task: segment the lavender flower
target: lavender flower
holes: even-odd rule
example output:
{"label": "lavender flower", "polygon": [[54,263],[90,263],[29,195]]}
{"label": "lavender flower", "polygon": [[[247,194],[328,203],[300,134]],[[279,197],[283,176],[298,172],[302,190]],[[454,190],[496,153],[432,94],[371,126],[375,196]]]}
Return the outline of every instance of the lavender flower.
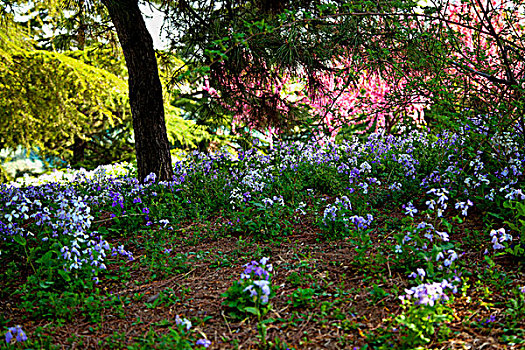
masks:
{"label": "lavender flower", "polygon": [[10,327],[5,335],[5,339],[7,344],[10,344],[13,338],[15,338],[16,342],[23,342],[27,340],[27,337],[25,333],[22,329],[20,325],[18,325],[14,327]]}
{"label": "lavender flower", "polygon": [[443,302],[449,300],[449,298],[446,293],[446,289],[451,289],[453,293],[457,293],[457,287],[451,284],[448,280],[445,279],[441,282],[435,282],[426,284],[422,284],[415,287],[409,289],[405,289],[406,295],[399,297],[404,302],[410,300],[415,299],[414,303],[417,305],[421,305],[434,306],[436,302],[440,301]]}
{"label": "lavender flower", "polygon": [[468,200],[466,201],[468,202],[459,202],[455,204],[455,209],[460,209],[462,210],[462,214],[463,216],[467,216],[467,212],[468,208],[472,206],[473,205],[472,201]]}
{"label": "lavender flower", "polygon": [[408,215],[412,217],[419,211],[413,206],[412,202],[410,202],[405,205],[402,206],[405,211],[405,215]]}
{"label": "lavender flower", "polygon": [[269,258],[264,256],[259,262],[255,261],[245,265],[245,270],[241,275],[241,279],[247,280],[250,284],[243,289],[244,292],[249,292],[251,297],[255,298],[259,297],[262,305],[268,303],[271,292],[270,277],[269,271],[270,273],[273,268],[271,264],[268,264]]}
{"label": "lavender flower", "polygon": [[496,250],[503,249],[506,247],[500,243],[508,242],[512,241],[513,237],[509,234],[507,234],[504,228],[501,228],[497,230],[491,230],[490,235],[492,238],[491,242],[493,243],[493,249]]}
{"label": "lavender flower", "polygon": [[150,183],[154,183],[156,179],[156,174],[154,173],[150,173],[149,176],[148,174],[144,180],[145,183],[152,182]]}
{"label": "lavender flower", "polygon": [[176,315],[175,321],[177,325],[182,325],[187,329],[185,330],[190,330],[192,326],[192,322],[185,318],[183,318],[181,319],[179,315]]}
{"label": "lavender flower", "polygon": [[210,341],[206,339],[199,339],[198,341],[197,339],[196,345],[198,346],[202,346],[206,348],[207,348],[211,345],[211,341]]}
{"label": "lavender flower", "polygon": [[445,242],[449,241],[449,237],[448,233],[439,231],[435,230],[437,231],[435,231],[437,235],[441,238],[441,240]]}

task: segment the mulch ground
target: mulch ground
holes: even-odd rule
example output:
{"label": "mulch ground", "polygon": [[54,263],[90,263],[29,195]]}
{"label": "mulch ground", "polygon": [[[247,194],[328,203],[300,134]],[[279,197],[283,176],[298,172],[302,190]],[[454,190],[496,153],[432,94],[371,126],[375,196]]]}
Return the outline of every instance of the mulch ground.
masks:
{"label": "mulch ground", "polygon": [[[117,315],[112,308],[102,309],[101,322],[93,323],[80,316],[72,322],[57,324],[52,320],[34,320],[17,306],[21,296],[16,295],[1,301],[0,305],[5,319],[11,319],[10,324],[21,324],[29,337],[37,327],[42,327],[53,339],[53,343],[65,349],[104,349],[110,347],[108,339],[115,333],[120,333],[120,348],[132,343],[154,329],[157,334],[166,333],[174,323],[176,315],[193,320],[194,328],[213,343],[209,349],[259,349],[261,344],[257,331],[257,321],[255,316],[238,322],[228,317],[221,296],[240,276],[244,264],[252,260],[256,252],[268,257],[275,268],[272,285],[277,287],[272,309],[266,317],[274,319],[267,327],[268,341],[275,342],[277,338],[286,344],[282,349],[347,349],[367,344],[367,333],[380,333],[400,311],[400,300],[389,292],[394,288],[402,292],[408,285],[405,271],[387,263],[377,264],[373,256],[379,253],[381,237],[375,237],[378,243],[361,261],[356,261],[354,247],[347,241],[330,242],[320,238],[317,228],[305,222],[294,229],[294,234],[276,242],[261,242],[249,237],[214,237],[210,235],[195,239],[193,228],[177,233],[174,248],[171,255],[184,254],[189,257],[185,271],[153,280],[151,271],[137,263],[142,252],[135,252],[136,261],[128,262],[130,273],[129,281],[102,280],[98,287],[104,293],[116,295],[127,301],[123,306],[124,314]],[[455,320],[449,325],[455,335],[444,344],[431,343],[426,347],[441,349],[498,349],[519,348],[501,344],[498,340],[502,333],[501,329],[471,329],[466,321],[502,315],[503,310],[482,303],[484,296],[469,295],[470,299],[458,296],[454,302]],[[311,306],[294,308],[290,302],[290,295],[298,288],[317,288]],[[523,267],[509,258],[503,258],[497,263],[524,282]],[[167,289],[173,290],[177,301],[168,305],[162,303],[153,308],[145,305],[153,302]],[[482,261],[483,253],[469,252],[464,258],[473,263]],[[383,296],[372,297],[370,292],[374,285],[388,292]],[[126,244],[126,240],[112,239],[114,244]],[[476,278],[473,274],[468,283],[474,285]],[[109,264],[110,269],[119,269],[117,264]],[[496,293],[492,302],[496,302],[499,297]],[[453,237],[454,242],[465,237]],[[142,294],[140,301],[133,297]]]}

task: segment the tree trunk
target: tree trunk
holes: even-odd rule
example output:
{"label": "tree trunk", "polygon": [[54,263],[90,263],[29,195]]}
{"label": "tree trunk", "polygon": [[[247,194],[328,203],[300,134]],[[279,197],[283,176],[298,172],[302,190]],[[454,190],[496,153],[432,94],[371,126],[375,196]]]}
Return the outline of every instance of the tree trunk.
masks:
{"label": "tree trunk", "polygon": [[87,145],[86,141],[77,136],[76,135],[74,139],[73,150],[73,158],[72,162],[74,166],[78,166],[79,163],[85,160],[85,150]]}
{"label": "tree trunk", "polygon": [[147,29],[138,5],[138,0],[102,0],[103,4],[107,7],[118,36],[125,58],[129,76],[129,96],[134,129],[138,176],[139,181],[143,181],[145,177],[154,172],[159,180],[172,180],[173,172],[169,144],[166,131],[162,91],[152,38]]}

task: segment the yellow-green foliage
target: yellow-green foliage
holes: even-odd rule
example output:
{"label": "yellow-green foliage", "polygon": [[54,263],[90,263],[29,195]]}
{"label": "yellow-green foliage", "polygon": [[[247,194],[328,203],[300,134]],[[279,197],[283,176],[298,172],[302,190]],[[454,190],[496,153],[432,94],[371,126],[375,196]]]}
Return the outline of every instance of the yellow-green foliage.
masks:
{"label": "yellow-green foliage", "polygon": [[207,132],[206,127],[198,125],[193,121],[183,119],[181,115],[182,110],[181,109],[169,106],[166,110],[166,123],[168,138],[169,142],[177,148],[186,149],[193,149],[198,148],[204,144],[202,143],[208,143],[214,138]]}
{"label": "yellow-green foliage", "polygon": [[34,49],[29,39],[23,35],[23,31],[12,24],[0,27],[0,149],[7,148],[14,149],[20,145],[28,149],[36,149],[43,153],[56,155],[66,159],[75,137],[86,139],[91,135],[121,123],[130,116],[126,82],[105,70],[94,67],[60,53]]}
{"label": "yellow-green foliage", "polygon": [[83,50],[68,51],[64,52],[65,55],[83,62],[91,66],[99,68],[111,73],[120,78],[123,79],[127,78],[127,68],[122,53],[113,48],[108,48],[101,44],[88,47]]}
{"label": "yellow-green foliage", "polygon": [[[62,53],[35,49],[35,45],[24,30],[11,21],[0,26],[0,149],[20,149],[33,150],[42,155],[51,155],[66,161],[72,161],[72,147],[78,139],[87,141],[87,146],[84,150],[84,158],[74,165],[90,168],[106,163],[131,159],[133,149],[128,95],[127,72],[123,59],[113,51],[101,44],[97,47],[89,47],[81,51],[69,51]],[[168,106],[166,112],[166,121],[169,140],[174,147],[184,149],[205,148],[217,138],[209,134],[205,128],[181,117],[182,109]],[[185,64],[171,54],[159,52],[160,74],[164,82],[171,78],[172,73]],[[8,178],[0,160],[0,182]],[[171,101],[170,90],[165,88],[165,101]]]}

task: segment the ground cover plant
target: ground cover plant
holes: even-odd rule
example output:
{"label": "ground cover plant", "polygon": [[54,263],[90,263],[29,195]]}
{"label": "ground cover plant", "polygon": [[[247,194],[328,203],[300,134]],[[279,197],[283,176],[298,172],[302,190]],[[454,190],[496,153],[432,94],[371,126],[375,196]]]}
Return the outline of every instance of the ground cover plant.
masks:
{"label": "ground cover plant", "polygon": [[93,171],[71,170],[0,186],[0,327],[2,348],[162,349],[211,348],[270,348],[274,349],[339,348],[376,349],[447,348],[521,348],[525,342],[525,213],[523,131],[518,129],[503,133],[490,131],[480,118],[450,132],[433,133],[415,129],[399,135],[376,134],[339,142],[280,143],[265,151],[254,148],[236,152],[224,150],[211,155],[195,152],[174,164],[174,181],[158,181],[153,174],[139,184],[133,167],[126,164],[100,167]]}

